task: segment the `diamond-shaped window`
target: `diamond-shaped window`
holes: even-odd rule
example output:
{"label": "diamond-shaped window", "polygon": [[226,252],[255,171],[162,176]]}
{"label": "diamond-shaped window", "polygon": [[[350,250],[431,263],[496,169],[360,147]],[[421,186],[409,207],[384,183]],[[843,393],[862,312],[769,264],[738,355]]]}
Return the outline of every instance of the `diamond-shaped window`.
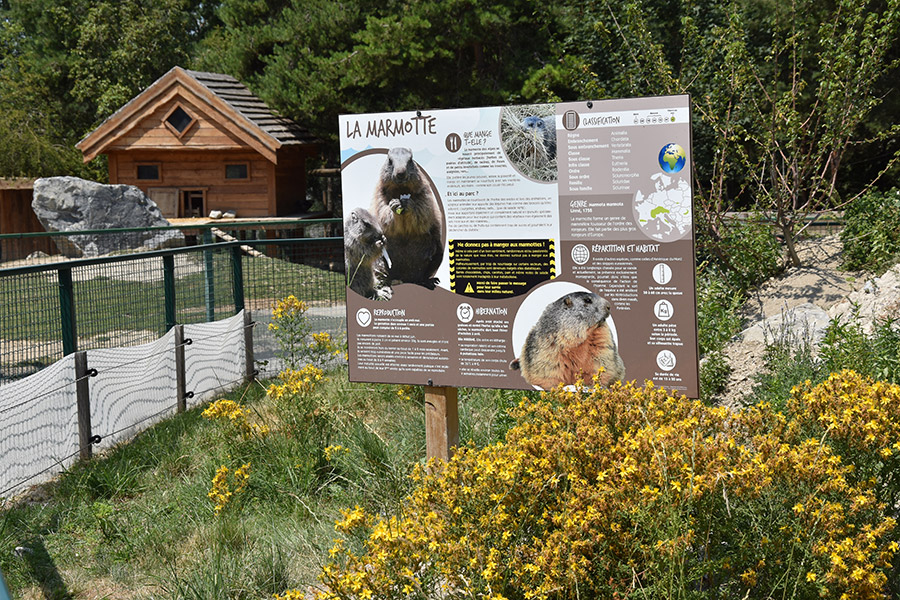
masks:
{"label": "diamond-shaped window", "polygon": [[190,127],[194,123],[195,119],[193,116],[180,106],[176,106],[167,116],[165,119],[165,124],[180,138]]}

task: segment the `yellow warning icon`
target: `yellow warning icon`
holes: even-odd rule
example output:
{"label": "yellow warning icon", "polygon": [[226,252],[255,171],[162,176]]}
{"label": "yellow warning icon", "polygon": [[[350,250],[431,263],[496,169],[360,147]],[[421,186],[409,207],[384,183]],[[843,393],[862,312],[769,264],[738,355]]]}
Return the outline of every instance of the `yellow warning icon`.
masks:
{"label": "yellow warning icon", "polygon": [[475,292],[472,286],[471,282],[469,282],[466,287],[464,293],[475,293]]}

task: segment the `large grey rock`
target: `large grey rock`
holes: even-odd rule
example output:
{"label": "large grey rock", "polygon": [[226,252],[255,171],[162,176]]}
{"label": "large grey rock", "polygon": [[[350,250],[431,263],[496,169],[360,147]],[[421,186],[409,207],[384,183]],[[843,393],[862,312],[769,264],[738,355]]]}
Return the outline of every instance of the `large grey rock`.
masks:
{"label": "large grey rock", "polygon": [[[47,231],[60,232],[122,228],[147,228],[171,225],[162,215],[155,203],[136,187],[127,185],[106,185],[74,177],[52,177],[35,180],[32,207],[38,219]],[[178,230],[147,231],[117,234],[88,234],[67,236],[64,241],[56,240],[62,252],[68,256],[94,257],[117,251],[140,249],[157,249],[184,245],[184,235]]]}

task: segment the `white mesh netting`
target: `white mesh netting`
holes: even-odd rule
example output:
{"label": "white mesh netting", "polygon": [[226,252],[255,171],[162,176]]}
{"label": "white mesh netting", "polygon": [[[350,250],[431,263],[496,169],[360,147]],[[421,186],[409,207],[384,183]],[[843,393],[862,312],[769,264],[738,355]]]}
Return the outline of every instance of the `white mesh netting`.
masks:
{"label": "white mesh netting", "polygon": [[126,348],[88,350],[88,367],[97,370],[97,376],[90,379],[91,415],[92,433],[101,436],[102,440],[94,449],[108,448],[118,441],[131,438],[137,433],[167,415],[174,414],[177,403],[174,336],[174,329],[154,342]]}
{"label": "white mesh netting", "polygon": [[8,497],[30,485],[48,478],[73,462],[78,452],[78,434],[74,358],[69,356],[27,378],[3,385],[0,389],[0,497]]}
{"label": "white mesh netting", "polygon": [[241,382],[244,376],[244,319],[243,311],[232,317],[211,323],[195,324],[185,324],[184,329],[185,340],[191,339],[191,344],[185,347],[186,375],[186,390],[193,393],[193,398],[188,400],[188,405],[193,406]]}
{"label": "white mesh netting", "polygon": [[[78,431],[74,357],[71,355],[27,378],[0,386],[0,498],[14,496],[31,486],[48,480],[72,464],[78,454]],[[174,414],[177,403],[174,329],[157,341],[133,347],[91,350],[87,352],[88,370],[96,369],[96,376],[87,378],[90,396],[92,434],[101,436],[102,441],[93,448],[102,449],[130,438],[166,416]],[[184,326],[184,337],[192,342],[185,346],[185,379],[187,391],[194,392],[188,406],[193,406],[224,392],[243,381],[245,374],[244,315],[240,313],[220,321]]]}

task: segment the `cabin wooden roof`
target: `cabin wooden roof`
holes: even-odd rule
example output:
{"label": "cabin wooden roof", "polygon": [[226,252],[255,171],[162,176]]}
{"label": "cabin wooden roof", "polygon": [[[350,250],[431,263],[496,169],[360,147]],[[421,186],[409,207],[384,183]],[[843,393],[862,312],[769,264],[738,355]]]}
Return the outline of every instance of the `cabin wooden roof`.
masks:
{"label": "cabin wooden roof", "polygon": [[[226,142],[219,141],[208,149],[252,148],[277,165],[277,150],[282,147],[307,145],[320,143],[312,134],[293,121],[275,113],[260,99],[236,79],[228,75],[186,70],[179,67],[174,67],[108,118],[75,146],[83,152],[85,163],[108,151],[135,148],[135,132],[147,127],[146,119],[155,119],[150,127],[162,126],[159,116],[177,105],[183,105],[187,111],[221,132]],[[141,139],[140,150],[170,150],[182,147],[195,150],[206,149],[201,143],[185,143],[179,146],[176,135],[169,137],[157,135],[155,139]]]}

